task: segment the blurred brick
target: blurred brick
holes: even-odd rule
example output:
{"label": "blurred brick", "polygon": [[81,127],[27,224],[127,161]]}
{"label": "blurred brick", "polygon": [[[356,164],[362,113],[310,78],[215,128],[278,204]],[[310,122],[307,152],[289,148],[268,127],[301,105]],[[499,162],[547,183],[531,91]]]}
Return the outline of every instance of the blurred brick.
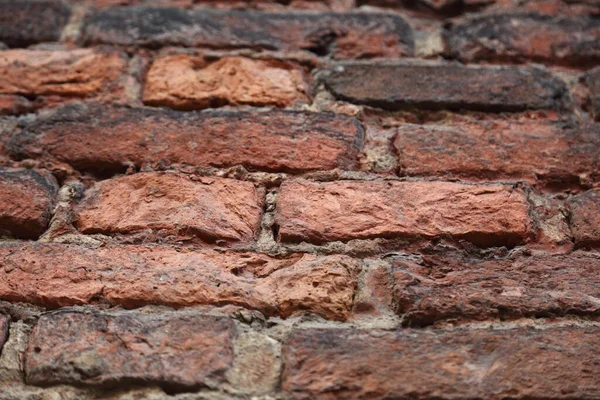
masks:
{"label": "blurred brick", "polygon": [[57,0],[39,0],[35,1],[29,0],[0,0],[0,42],[3,42],[10,47],[23,47],[42,42],[55,42],[59,40],[63,29],[66,25],[69,19],[70,13],[70,9],[63,1]]}
{"label": "blurred brick", "polygon": [[600,190],[596,189],[571,197],[568,201],[570,209],[570,224],[575,242],[576,246],[600,246]]}
{"label": "blurred brick", "polygon": [[469,67],[452,64],[428,65],[388,65],[347,64],[338,66],[324,79],[327,87],[336,98],[353,103],[393,110],[414,108],[419,109],[437,110],[441,109],[487,111],[491,112],[518,111],[529,109],[554,109],[562,107],[563,96],[567,93],[564,84],[545,71],[539,69],[522,67]]}

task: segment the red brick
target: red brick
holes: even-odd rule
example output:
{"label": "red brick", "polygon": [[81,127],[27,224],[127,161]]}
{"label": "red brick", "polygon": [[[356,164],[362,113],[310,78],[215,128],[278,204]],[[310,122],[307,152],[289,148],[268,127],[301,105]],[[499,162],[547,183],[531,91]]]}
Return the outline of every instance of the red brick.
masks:
{"label": "red brick", "polygon": [[262,213],[264,190],[256,188],[253,183],[220,178],[202,178],[194,179],[186,175],[153,173],[140,173],[103,181],[86,192],[85,198],[76,208],[76,226],[80,232],[129,235],[150,230],[160,237],[173,237],[177,240],[189,241],[195,238],[211,243],[230,243],[251,241],[257,234]]}
{"label": "red brick", "polygon": [[21,158],[49,158],[68,163],[78,169],[100,173],[124,171],[124,165],[132,163],[138,167],[157,162],[168,164],[181,163],[201,167],[226,167],[241,165],[250,170],[296,172],[336,169],[357,169],[358,153],[363,144],[363,132],[357,120],[332,114],[269,111],[265,112],[208,112],[200,113],[103,107],[97,105],[71,106],[40,116],[37,120],[25,125],[24,130],[14,135],[9,147],[14,157]]}
{"label": "red brick", "polygon": [[396,128],[397,133],[393,143],[395,152],[398,156],[399,174],[410,176],[456,177],[481,180],[500,179],[514,179],[543,182],[558,186],[577,185],[582,182],[600,180],[600,129],[594,125],[579,126],[539,119],[511,116],[477,120],[472,118],[457,118],[453,120],[443,120],[426,124],[403,124]]}
{"label": "red brick", "polygon": [[54,211],[57,189],[57,182],[48,172],[25,169],[0,167],[0,234],[27,239],[37,239],[45,230]]}
{"label": "red brick", "polygon": [[9,325],[10,319],[11,318],[6,315],[2,314],[0,314],[0,355],[2,352],[2,350],[5,343],[8,339],[9,331]]}
{"label": "red brick", "polygon": [[231,320],[216,317],[178,313],[171,313],[159,315],[130,313],[111,314],[101,313],[81,313],[65,311],[42,316],[31,333],[26,353],[25,371],[27,383],[38,385],[61,384],[84,384],[114,386],[129,384],[159,385],[172,391],[192,389],[225,380],[224,375],[233,363],[233,341],[236,335],[236,328]]}
{"label": "red brick", "polygon": [[24,47],[41,42],[54,42],[59,40],[62,31],[68,21],[70,14],[70,9],[63,1],[55,0],[30,1],[0,0],[0,41],[11,47]]}
{"label": "red brick", "polygon": [[343,11],[351,9],[353,5],[353,0],[248,0],[92,0],[93,5],[100,8],[121,5],[129,6],[136,5],[182,7],[192,7],[197,5],[221,9],[249,9],[272,10],[297,9],[302,9],[326,11],[326,10]]}
{"label": "red brick", "polygon": [[528,203],[522,190],[502,185],[469,185],[449,182],[345,181],[321,183],[298,180],[283,182],[278,198],[275,219],[279,229],[279,238],[283,241],[305,241],[315,243],[340,240],[383,238],[429,238],[448,237],[467,240],[482,246],[511,246],[526,241],[532,231],[528,210]]}
{"label": "red brick", "polygon": [[590,107],[591,113],[595,120],[600,122],[600,67],[589,71],[586,73],[584,79],[587,85],[589,92],[589,97]]}
{"label": "red brick", "polygon": [[358,58],[411,56],[415,48],[411,27],[399,16],[386,14],[362,13],[268,13],[249,11],[222,11],[206,9],[188,10],[173,8],[116,7],[100,10],[88,19],[85,30],[87,44],[107,43],[129,46],[159,47],[169,45],[218,49],[244,48],[287,51],[306,50],[321,55],[330,55],[336,58]]}
{"label": "red brick", "polygon": [[119,89],[118,79],[125,71],[127,67],[126,57],[119,51],[103,48],[99,49],[51,50],[14,50],[0,51],[0,94],[31,96],[50,95],[69,97],[88,97],[101,92],[110,93]]}
{"label": "red brick", "polygon": [[165,106],[177,109],[198,109],[228,105],[244,105],[286,107],[298,103],[310,103],[309,93],[310,89],[305,75],[299,65],[293,63],[275,60],[254,60],[242,57],[225,57],[215,61],[208,61],[201,57],[195,57],[181,54],[158,58],[152,65],[146,77],[143,100],[147,105]]}
{"label": "red brick", "polygon": [[9,95],[0,95],[0,116],[5,115],[16,115],[24,113],[31,112],[34,108],[34,104],[26,98],[21,96]]}
{"label": "red brick", "polygon": [[504,63],[509,62],[524,62],[531,61],[579,67],[597,64],[600,60],[600,21],[594,18],[576,17],[555,17],[531,13],[486,15],[470,18],[451,28],[448,33],[448,44],[450,53],[464,62],[488,61]]}
{"label": "red brick", "polygon": [[571,197],[568,202],[570,209],[570,225],[576,245],[580,247],[585,246],[600,246],[600,190],[596,189]]}
{"label": "red brick", "polygon": [[284,347],[285,368],[282,387],[289,399],[405,399],[495,399],[506,398],[557,399],[596,398],[600,396],[600,355],[597,351],[600,345],[600,328],[563,327],[538,330],[529,328],[494,330],[485,329],[444,331],[406,329],[395,332],[376,330],[318,329],[298,330],[292,333]]}
{"label": "red brick", "polygon": [[380,64],[376,65],[360,64],[345,64],[333,69],[330,75],[324,78],[327,88],[340,100],[392,110],[417,108],[435,110],[441,109],[501,112],[506,111],[519,111],[529,109],[554,109],[562,107],[563,97],[566,93],[564,84],[542,69],[514,67],[469,67],[452,64],[426,65]]}
{"label": "red brick", "polygon": [[358,263],[346,256],[321,256],[296,254],[277,259],[260,254],[244,253],[225,253],[207,250],[189,251],[164,247],[147,247],[128,245],[91,249],[72,245],[27,243],[0,243],[0,298],[9,301],[30,303],[52,308],[105,301],[111,304],[131,308],[152,304],[180,307],[198,305],[235,305],[257,310],[268,316],[288,317],[295,312],[306,311],[334,320],[345,320],[350,313],[359,270]]}
{"label": "red brick", "polygon": [[399,314],[403,315],[403,324],[410,326],[425,326],[441,321],[460,321],[552,317],[571,315],[600,317],[600,258],[588,255],[574,253],[566,256],[539,255],[528,257],[513,257],[495,260],[478,260],[454,255],[426,256],[421,264],[399,259],[394,265],[395,288],[394,292]]}

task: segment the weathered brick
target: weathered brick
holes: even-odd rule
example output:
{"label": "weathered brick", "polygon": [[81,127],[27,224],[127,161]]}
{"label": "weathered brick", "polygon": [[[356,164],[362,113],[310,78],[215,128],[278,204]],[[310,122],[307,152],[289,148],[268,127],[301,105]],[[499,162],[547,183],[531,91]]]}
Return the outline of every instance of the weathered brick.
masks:
{"label": "weathered brick", "polygon": [[0,95],[0,116],[5,115],[16,115],[32,111],[34,107],[33,103],[26,98],[21,96],[11,95]]}
{"label": "weathered brick", "polygon": [[522,62],[531,61],[582,67],[589,65],[597,65],[600,61],[600,21],[596,18],[574,17],[555,17],[531,13],[484,15],[465,20],[450,29],[447,36],[449,50],[452,55],[465,62],[485,61],[502,62]]}
{"label": "weathered brick", "polygon": [[332,114],[288,112],[207,112],[201,113],[107,107],[95,105],[83,106],[70,105],[41,116],[14,135],[9,145],[12,155],[18,158],[49,158],[68,163],[78,169],[100,173],[111,171],[124,171],[123,166],[132,163],[138,167],[159,162],[166,164],[181,163],[201,167],[226,167],[241,165],[251,170],[297,172],[334,169],[357,169],[358,153],[363,143],[363,132],[357,120]]}
{"label": "weathered brick", "polygon": [[431,65],[387,65],[347,64],[338,66],[324,80],[327,87],[338,99],[361,104],[393,110],[409,108],[487,111],[497,112],[506,111],[519,111],[529,109],[555,109],[561,107],[565,89],[563,84],[544,70],[533,68],[511,67],[469,67],[451,64]]}
{"label": "weathered brick", "polygon": [[25,372],[27,383],[38,385],[61,384],[86,384],[112,386],[127,384],[156,384],[175,391],[195,388],[224,381],[226,371],[231,368],[234,356],[233,344],[236,334],[236,328],[232,321],[225,318],[181,313],[151,314],[123,313],[119,314],[63,312],[42,315],[31,334],[26,352]]}
{"label": "weathered brick", "polygon": [[593,116],[595,120],[600,122],[600,67],[587,72],[584,79],[587,85],[589,92],[589,107]]}
{"label": "weathered brick", "polygon": [[307,50],[320,55],[331,55],[337,58],[356,58],[409,56],[413,54],[414,42],[411,28],[400,16],[386,14],[364,13],[268,13],[249,11],[222,11],[206,9],[188,10],[177,8],[116,7],[100,10],[88,19],[85,30],[87,44],[105,43],[132,46],[159,47],[169,45],[192,47],[228,49],[245,48],[288,51]]}
{"label": "weathered brick", "polygon": [[100,300],[129,308],[155,304],[179,307],[198,305],[235,305],[258,310],[265,315],[287,317],[295,312],[308,311],[329,319],[342,320],[347,318],[351,310],[359,267],[356,261],[346,256],[322,256],[294,254],[288,257],[276,259],[262,254],[242,253],[225,253],[207,250],[193,251],[154,246],[148,247],[129,245],[91,249],[72,245],[28,243],[0,243],[0,299],[31,303],[51,308],[90,303]]}
{"label": "weathered brick", "polygon": [[575,253],[568,255],[540,255],[492,260],[478,260],[452,255],[426,256],[421,264],[399,259],[394,265],[395,288],[394,293],[399,313],[403,315],[403,323],[409,326],[425,326],[440,321],[456,320],[460,321],[550,317],[573,315],[600,317],[600,258],[588,255]]}
{"label": "weathered brick", "polygon": [[221,244],[250,241],[256,236],[261,219],[264,189],[256,189],[253,183],[220,178],[202,178],[194,179],[186,175],[154,173],[139,173],[137,174],[102,181],[86,192],[85,198],[76,208],[76,226],[80,232],[128,235],[151,231],[160,237],[173,237],[177,240],[189,241],[197,238],[205,242]]}
{"label": "weathered brick", "polygon": [[484,180],[497,179],[519,179],[531,181],[539,180],[551,185],[561,186],[575,185],[600,179],[600,128],[591,124],[584,126],[573,126],[568,123],[516,116],[500,117],[494,118],[476,119],[459,117],[452,120],[443,120],[425,124],[403,124],[397,127],[393,145],[397,155],[400,175],[417,176],[455,177]]}
{"label": "weathered brick", "polygon": [[600,190],[596,189],[585,192],[585,193],[571,197],[568,201],[570,209],[570,224],[576,246],[596,246],[600,245]]}
{"label": "weathered brick", "polygon": [[357,6],[368,5],[382,7],[403,8],[414,9],[418,11],[450,16],[458,15],[465,12],[471,11],[475,11],[484,7],[494,4],[496,0],[412,0],[408,1],[400,0],[356,0]]}
{"label": "weathered brick", "polygon": [[129,6],[138,5],[180,7],[192,7],[197,5],[222,9],[249,9],[272,10],[279,10],[288,8],[299,9],[304,9],[324,11],[328,10],[339,11],[345,11],[353,8],[353,0],[253,0],[92,0],[93,5],[97,7],[107,7],[121,5]]}
{"label": "weathered brick", "polygon": [[283,241],[305,241],[314,243],[341,240],[380,238],[425,238],[448,237],[467,240],[482,246],[512,246],[525,241],[531,234],[531,223],[528,214],[528,203],[522,190],[502,185],[469,185],[449,182],[343,181],[321,183],[298,180],[283,182],[278,198],[275,220],[279,230],[279,239]]}
{"label": "weathered brick", "polygon": [[117,81],[127,68],[127,61],[125,55],[119,51],[105,48],[97,49],[41,50],[18,49],[14,50],[0,51],[0,93],[4,94],[30,96],[53,95],[68,97],[87,97],[102,92],[111,92],[117,90],[119,86]]}
{"label": "weathered brick", "polygon": [[311,100],[309,94],[310,88],[305,75],[299,65],[289,62],[274,60],[254,60],[242,57],[225,57],[215,61],[208,61],[203,58],[181,54],[158,58],[152,65],[146,77],[143,100],[147,105],[162,106],[186,110],[233,105],[273,106],[284,107],[298,103],[307,103]]}
{"label": "weathered brick", "polygon": [[443,331],[406,329],[397,331],[328,329],[297,330],[291,334],[284,347],[283,391],[292,399],[424,399],[490,399],[513,398],[557,399],[596,398],[600,396],[600,354],[596,351],[600,345],[600,327],[564,327],[539,330],[529,328],[494,330],[484,329]]}
{"label": "weathered brick", "polygon": [[0,167],[0,235],[7,235],[19,238],[30,239],[36,239],[45,231],[54,210],[57,188],[57,182],[48,172],[25,169]]}
{"label": "weathered brick", "polygon": [[10,319],[7,315],[1,314],[0,315],[0,355],[2,352],[2,350],[5,343],[8,338],[9,330],[9,325]]}
{"label": "weathered brick", "polygon": [[14,0],[0,0],[0,41],[11,47],[24,47],[41,42],[54,42],[59,40],[62,31],[68,21],[70,14],[70,8],[59,0],[39,0],[37,1],[25,0],[18,1]]}

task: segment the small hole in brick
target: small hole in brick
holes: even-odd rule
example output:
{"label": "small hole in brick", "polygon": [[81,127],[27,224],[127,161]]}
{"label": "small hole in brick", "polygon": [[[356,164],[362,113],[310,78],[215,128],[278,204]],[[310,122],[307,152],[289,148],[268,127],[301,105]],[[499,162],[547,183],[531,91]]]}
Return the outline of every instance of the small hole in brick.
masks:
{"label": "small hole in brick", "polygon": [[317,287],[319,286],[319,282],[312,282],[312,286],[316,288]]}
{"label": "small hole in brick", "polygon": [[35,348],[34,346],[34,351],[35,353],[39,353],[41,352],[41,348],[37,346]]}

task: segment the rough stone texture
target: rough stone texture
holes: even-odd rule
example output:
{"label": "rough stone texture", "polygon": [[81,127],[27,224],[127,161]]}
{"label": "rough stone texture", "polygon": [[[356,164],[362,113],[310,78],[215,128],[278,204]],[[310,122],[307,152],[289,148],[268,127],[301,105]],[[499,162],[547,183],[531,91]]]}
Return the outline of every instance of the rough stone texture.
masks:
{"label": "rough stone texture", "polygon": [[42,385],[66,383],[71,384],[117,385],[131,383],[161,385],[172,390],[195,388],[224,380],[224,374],[231,366],[233,359],[233,341],[236,335],[236,328],[231,320],[216,317],[176,313],[159,315],[128,313],[116,315],[97,313],[86,314],[73,312],[58,312],[42,316],[32,332],[26,353],[26,379],[28,383]]}
{"label": "rough stone texture", "polygon": [[404,9],[414,9],[421,12],[432,13],[436,15],[450,16],[459,15],[465,12],[476,11],[492,4],[497,0],[408,0],[356,0],[357,6],[368,5],[382,7],[390,7]]}
{"label": "rough stone texture", "polygon": [[105,7],[121,5],[125,5],[129,6],[136,5],[161,6],[182,7],[191,7],[197,5],[222,9],[250,9],[271,10],[294,9],[305,9],[319,11],[333,10],[334,11],[346,11],[353,7],[353,0],[92,0],[95,7]]}
{"label": "rough stone texture", "polygon": [[596,68],[586,73],[585,77],[585,81],[587,85],[589,92],[589,107],[593,116],[595,120],[600,122],[600,68]]}
{"label": "rough stone texture", "polygon": [[346,320],[350,312],[359,269],[358,262],[346,256],[321,256],[296,254],[282,259],[275,259],[261,254],[245,253],[223,253],[209,250],[197,251],[158,247],[146,247],[130,245],[91,249],[74,245],[52,244],[0,244],[0,299],[26,302],[53,308],[105,300],[112,304],[132,308],[152,304],[180,307],[196,305],[225,305],[230,304],[257,310],[268,316],[287,317],[297,311],[308,311],[333,320]]}
{"label": "rough stone texture", "polygon": [[5,94],[29,96],[49,95],[83,98],[102,92],[111,92],[119,89],[118,79],[125,71],[127,67],[126,56],[119,51],[105,48],[98,49],[42,50],[18,49],[14,50],[0,51],[0,93]]}
{"label": "rough stone texture", "polygon": [[2,351],[4,345],[8,338],[9,330],[10,317],[6,315],[2,314],[0,314],[0,353],[1,355]]}
{"label": "rough stone texture", "polygon": [[213,62],[197,57],[180,54],[162,57],[155,60],[147,74],[143,97],[144,103],[156,106],[165,106],[177,109],[199,109],[229,105],[246,105],[284,107],[299,103],[306,103],[310,101],[309,93],[310,89],[303,71],[297,64],[275,60],[257,60],[241,57],[225,57]]}
{"label": "rough stone texture", "polygon": [[297,180],[283,182],[278,198],[275,220],[279,228],[279,238],[283,241],[305,241],[316,243],[339,240],[404,237],[409,238],[426,238],[447,237],[467,240],[482,246],[513,246],[526,240],[531,234],[531,223],[528,214],[528,204],[522,190],[502,185],[483,185],[479,186],[445,182],[365,182],[343,181],[319,183]]}
{"label": "rough stone texture", "polygon": [[327,13],[265,13],[250,11],[223,11],[203,9],[192,11],[176,8],[119,7],[100,10],[88,19],[85,30],[85,35],[89,44],[105,43],[132,46],[158,47],[171,45],[220,49],[246,48],[284,51],[307,50],[320,55],[330,55],[336,58],[361,58],[411,56],[415,50],[411,27],[400,16],[371,13],[349,13],[345,14]]}
{"label": "rough stone texture", "polygon": [[600,246],[600,190],[595,189],[573,197],[569,199],[568,203],[570,207],[570,224],[576,246]]}
{"label": "rough stone texture", "polygon": [[225,167],[240,165],[252,170],[298,172],[339,168],[344,169],[357,169],[358,153],[363,144],[363,131],[356,119],[331,114],[288,112],[206,112],[202,113],[139,109],[109,108],[96,105],[82,106],[69,105],[47,114],[24,126],[24,130],[14,135],[9,146],[13,155],[19,158],[34,158],[51,157],[70,164],[75,168],[101,173],[107,171],[125,171],[124,165],[131,163],[138,167],[159,161],[165,164],[181,163],[203,167]]}
{"label": "rough stone texture", "polygon": [[354,103],[394,110],[412,108],[436,110],[440,109],[486,111],[492,112],[515,111],[530,109],[553,109],[562,107],[562,99],[565,93],[564,85],[545,71],[540,69],[519,67],[469,67],[451,64],[435,65],[387,65],[347,64],[338,66],[324,79],[327,87],[336,98]]}
{"label": "rough stone texture", "polygon": [[188,241],[198,238],[206,242],[219,244],[250,241],[256,236],[260,223],[264,193],[264,189],[257,189],[252,183],[220,178],[196,178],[178,174],[146,173],[139,173],[133,175],[102,181],[86,192],[85,198],[76,208],[76,226],[81,233],[130,234],[151,230],[161,237],[173,236],[179,241]]}
{"label": "rough stone texture", "polygon": [[465,62],[487,61],[500,62],[524,62],[531,61],[582,67],[589,65],[597,65],[600,61],[600,21],[595,18],[578,17],[574,18],[564,17],[555,18],[548,16],[531,13],[486,15],[469,19],[451,28],[447,35],[449,50],[453,56]]}
{"label": "rough stone texture", "polygon": [[584,328],[567,327],[542,330],[529,329],[432,331],[428,330],[401,330],[397,331],[324,329],[294,331],[284,346],[285,371],[283,377],[283,390],[292,399],[416,399],[500,399],[504,398],[557,399],[590,399],[600,396],[600,384],[597,377],[600,372],[600,356],[596,350],[600,344],[600,329],[596,327]]}
{"label": "rough stone texture", "polygon": [[58,188],[55,180],[48,172],[25,169],[0,167],[0,235],[6,235],[18,238],[29,239],[36,239],[43,233],[47,226],[54,210],[55,201]]}
{"label": "rough stone texture", "polygon": [[399,313],[404,315],[403,324],[410,326],[423,326],[446,320],[468,321],[472,320],[515,319],[525,317],[558,317],[567,315],[600,316],[600,257],[574,253],[569,255],[518,257],[496,260],[479,260],[456,256],[429,256],[420,264],[404,260],[397,261],[394,265],[395,288],[394,293]]}
{"label": "rough stone texture", "polygon": [[574,127],[568,124],[540,119],[510,116],[490,119],[457,118],[453,120],[444,120],[422,125],[416,124],[403,124],[396,128],[396,134],[393,144],[395,152],[398,156],[399,175],[416,176],[457,177],[482,180],[499,179],[522,179],[532,181],[540,180],[554,186],[567,186],[600,179],[600,128],[591,124]]}
{"label": "rough stone texture", "polygon": [[51,42],[58,41],[62,31],[68,21],[70,14],[70,9],[64,2],[57,0],[28,1],[4,0],[0,0],[0,41],[11,47],[24,47],[41,42]]}
{"label": "rough stone texture", "polygon": [[16,115],[32,111],[34,107],[33,103],[26,98],[21,96],[11,95],[0,95],[0,116],[7,115]]}

